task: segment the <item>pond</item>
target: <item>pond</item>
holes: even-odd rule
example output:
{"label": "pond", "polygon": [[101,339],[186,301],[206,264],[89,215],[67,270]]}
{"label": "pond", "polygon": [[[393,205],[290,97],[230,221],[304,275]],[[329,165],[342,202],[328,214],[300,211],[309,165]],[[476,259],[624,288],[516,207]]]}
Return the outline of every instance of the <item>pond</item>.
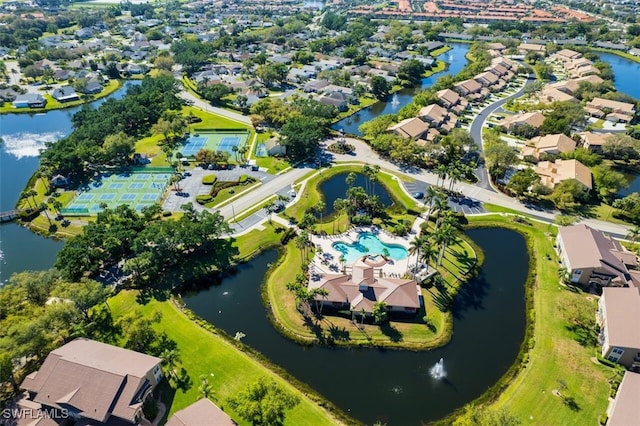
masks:
{"label": "pond", "polygon": [[[39,154],[47,142],[56,141],[70,134],[72,130],[72,117],[81,107],[70,108],[70,109],[50,111],[46,113],[30,114],[10,114],[0,115],[0,136],[2,140],[0,147],[0,211],[13,210],[25,186],[39,165]],[[12,273],[28,270],[48,269],[52,266],[58,251],[62,248],[62,243],[36,235],[14,223],[5,223],[0,226],[0,284],[8,279]],[[140,84],[140,81],[130,81],[111,95],[89,104],[96,108],[108,98],[121,98],[130,86]]]}
{"label": "pond", "polygon": [[454,43],[450,43],[450,50],[438,56],[438,59],[447,62],[448,68],[444,71],[422,79],[421,85],[418,87],[402,89],[392,96],[387,101],[375,103],[371,106],[360,111],[351,116],[343,119],[330,127],[335,130],[339,130],[344,129],[346,133],[361,136],[358,127],[362,124],[384,114],[395,114],[399,112],[401,108],[410,103],[418,92],[429,87],[435,83],[438,78],[448,75],[457,75],[467,63],[465,56],[469,49],[470,44]]}
{"label": "pond", "polygon": [[632,61],[626,58],[610,53],[596,52],[599,56],[601,60],[610,64],[615,77],[614,84],[616,90],[622,92],[635,98],[636,99],[640,99],[640,86],[638,83],[638,75],[640,75],[640,63]]}
{"label": "pond", "polygon": [[[328,215],[334,213],[334,203],[338,198],[345,199],[348,186],[346,183],[346,179],[349,173],[346,172],[337,174],[319,184],[319,190],[324,197],[326,208],[323,214]],[[379,196],[380,202],[386,207],[393,205],[393,200],[383,185],[376,183],[372,193]],[[358,186],[366,188],[368,179],[366,176],[361,173],[355,173],[356,177],[353,186]]]}
{"label": "pond", "polygon": [[[281,336],[270,323],[260,297],[260,286],[270,264],[277,260],[278,254],[275,250],[264,252],[239,268],[238,273],[205,290],[183,295],[185,304],[198,315],[233,336],[238,330],[246,334],[243,341],[330,400],[348,414],[363,422],[371,424],[379,420],[389,425],[420,424],[438,419],[478,397],[497,381],[514,362],[524,337],[525,325],[524,285],[529,267],[525,240],[520,234],[504,229],[492,228],[472,230],[467,233],[485,253],[485,262],[478,276],[465,285],[454,302],[454,334],[450,343],[444,347],[429,352],[415,352],[395,350],[330,348],[325,346],[303,347]],[[431,376],[430,370],[442,358],[446,377],[438,381]],[[509,253],[509,261],[505,262],[504,253]]]}

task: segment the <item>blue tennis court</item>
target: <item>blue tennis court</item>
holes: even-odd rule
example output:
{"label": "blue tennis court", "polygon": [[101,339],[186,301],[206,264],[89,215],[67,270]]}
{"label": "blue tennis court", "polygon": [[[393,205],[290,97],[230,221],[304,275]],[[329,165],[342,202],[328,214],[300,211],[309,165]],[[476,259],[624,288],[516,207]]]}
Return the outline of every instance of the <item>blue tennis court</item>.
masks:
{"label": "blue tennis court", "polygon": [[121,189],[123,187],[123,183],[112,183],[109,185],[109,189]]}
{"label": "blue tennis court", "polygon": [[143,201],[155,201],[159,198],[159,194],[144,194],[142,198]]}
{"label": "blue tennis court", "polygon": [[183,147],[181,151],[184,156],[194,156],[200,150],[204,148],[207,142],[208,137],[198,136],[190,136],[187,141],[187,142]]}
{"label": "blue tennis court", "polygon": [[218,150],[221,151],[225,151],[229,153],[229,154],[233,154],[233,147],[238,146],[240,142],[240,138],[236,136],[224,136],[220,141],[218,145]]}
{"label": "blue tennis court", "polygon": [[77,197],[79,201],[91,201],[93,198],[93,194],[85,193],[86,194],[81,194]]}
{"label": "blue tennis court", "polygon": [[137,194],[127,193],[126,194],[122,194],[120,198],[121,201],[131,201],[136,199]]}
{"label": "blue tennis court", "polygon": [[110,193],[106,193],[100,195],[99,199],[103,201],[110,201],[116,198],[116,194]]}
{"label": "blue tennis court", "polygon": [[145,184],[141,183],[139,183],[133,182],[135,183],[131,183],[128,185],[128,189],[140,189],[144,188]]}
{"label": "blue tennis court", "polygon": [[137,174],[134,176],[134,180],[137,181],[148,181],[151,176],[151,175],[143,173],[141,174]]}

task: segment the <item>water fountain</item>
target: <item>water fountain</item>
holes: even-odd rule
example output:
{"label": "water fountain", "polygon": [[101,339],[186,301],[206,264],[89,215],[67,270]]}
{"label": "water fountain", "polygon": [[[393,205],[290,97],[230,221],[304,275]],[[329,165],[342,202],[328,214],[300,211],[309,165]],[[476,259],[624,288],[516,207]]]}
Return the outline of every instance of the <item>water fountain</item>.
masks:
{"label": "water fountain", "polygon": [[446,371],[444,370],[443,359],[444,358],[440,358],[440,360],[429,370],[431,377],[437,380],[440,380],[446,377]]}
{"label": "water fountain", "polygon": [[397,106],[399,103],[399,102],[397,94],[394,94],[392,98],[391,103],[393,106]]}

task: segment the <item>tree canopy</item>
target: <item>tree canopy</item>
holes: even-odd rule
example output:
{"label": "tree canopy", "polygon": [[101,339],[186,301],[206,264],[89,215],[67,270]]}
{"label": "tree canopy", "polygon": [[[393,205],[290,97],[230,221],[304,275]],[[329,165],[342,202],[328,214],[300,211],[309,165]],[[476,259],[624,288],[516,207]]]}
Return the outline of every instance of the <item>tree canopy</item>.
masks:
{"label": "tree canopy", "polygon": [[273,426],[282,425],[284,422],[286,411],[295,407],[299,402],[299,398],[284,389],[271,380],[261,377],[255,382],[249,385],[235,396],[228,400],[229,405],[236,411],[241,418],[254,425],[268,425]]}

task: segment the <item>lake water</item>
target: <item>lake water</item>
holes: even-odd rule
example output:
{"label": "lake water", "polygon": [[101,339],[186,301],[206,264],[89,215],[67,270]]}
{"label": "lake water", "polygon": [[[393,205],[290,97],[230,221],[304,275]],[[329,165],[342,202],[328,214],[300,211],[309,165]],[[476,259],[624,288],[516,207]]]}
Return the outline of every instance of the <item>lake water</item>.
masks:
{"label": "lake water", "polygon": [[[242,340],[313,388],[350,415],[368,424],[379,420],[388,425],[415,425],[438,419],[478,397],[497,381],[513,363],[524,337],[525,323],[524,285],[529,265],[525,242],[521,235],[506,229],[478,229],[467,233],[485,252],[485,262],[478,276],[464,285],[454,304],[454,332],[451,342],[444,347],[426,352],[372,349],[345,349],[320,346],[303,347],[281,336],[268,321],[260,296],[260,286],[269,265],[277,260],[278,253],[273,250],[265,252],[240,267],[238,273],[205,290],[183,296],[186,305],[198,315],[233,336],[240,330],[247,336]],[[428,372],[440,359],[444,358],[445,380],[434,380]],[[509,253],[509,262],[504,262],[504,253]]]}
{"label": "lake water", "polygon": [[[77,107],[69,109],[51,111],[44,114],[12,114],[0,115],[0,136],[3,142],[0,146],[0,210],[5,211],[14,209],[21,193],[25,188],[28,181],[38,167],[39,161],[39,152],[43,149],[46,142],[58,140],[70,134],[72,130],[71,117],[82,107]],[[56,241],[38,236],[14,223],[0,224],[0,283],[6,281],[12,273],[27,270],[46,269],[52,267],[57,253],[62,247],[62,242]],[[97,107],[109,98],[122,98],[129,86],[140,84],[140,81],[129,81],[120,89],[108,97],[92,103],[91,106]]]}
{"label": "lake water", "polygon": [[597,52],[601,60],[607,62],[611,65],[615,78],[614,83],[616,90],[617,90],[633,97],[636,99],[640,99],[640,85],[638,82],[638,77],[640,74],[640,63],[637,63],[617,55],[609,53]]}
{"label": "lake water", "polygon": [[[320,193],[323,194],[324,200],[326,207],[324,214],[327,215],[334,213],[334,203],[338,198],[345,199],[346,197],[346,192],[348,188],[346,181],[348,173],[340,173],[326,180],[320,184],[319,189]],[[384,206],[388,207],[392,205],[393,201],[384,186],[377,182],[373,191],[374,194],[379,196],[380,201]],[[353,186],[359,186],[365,188],[367,179],[366,176],[360,173],[356,173],[356,177]]]}
{"label": "lake water", "polygon": [[458,74],[468,62],[465,56],[469,49],[470,44],[456,43],[450,43],[451,50],[439,55],[438,59],[445,61],[449,64],[448,69],[444,71],[422,79],[421,87],[407,88],[402,89],[392,96],[385,102],[379,102],[340,121],[331,127],[335,130],[339,130],[344,129],[346,133],[356,135],[362,135],[357,128],[362,124],[381,115],[398,113],[402,107],[410,103],[418,92],[431,86],[442,76]]}

